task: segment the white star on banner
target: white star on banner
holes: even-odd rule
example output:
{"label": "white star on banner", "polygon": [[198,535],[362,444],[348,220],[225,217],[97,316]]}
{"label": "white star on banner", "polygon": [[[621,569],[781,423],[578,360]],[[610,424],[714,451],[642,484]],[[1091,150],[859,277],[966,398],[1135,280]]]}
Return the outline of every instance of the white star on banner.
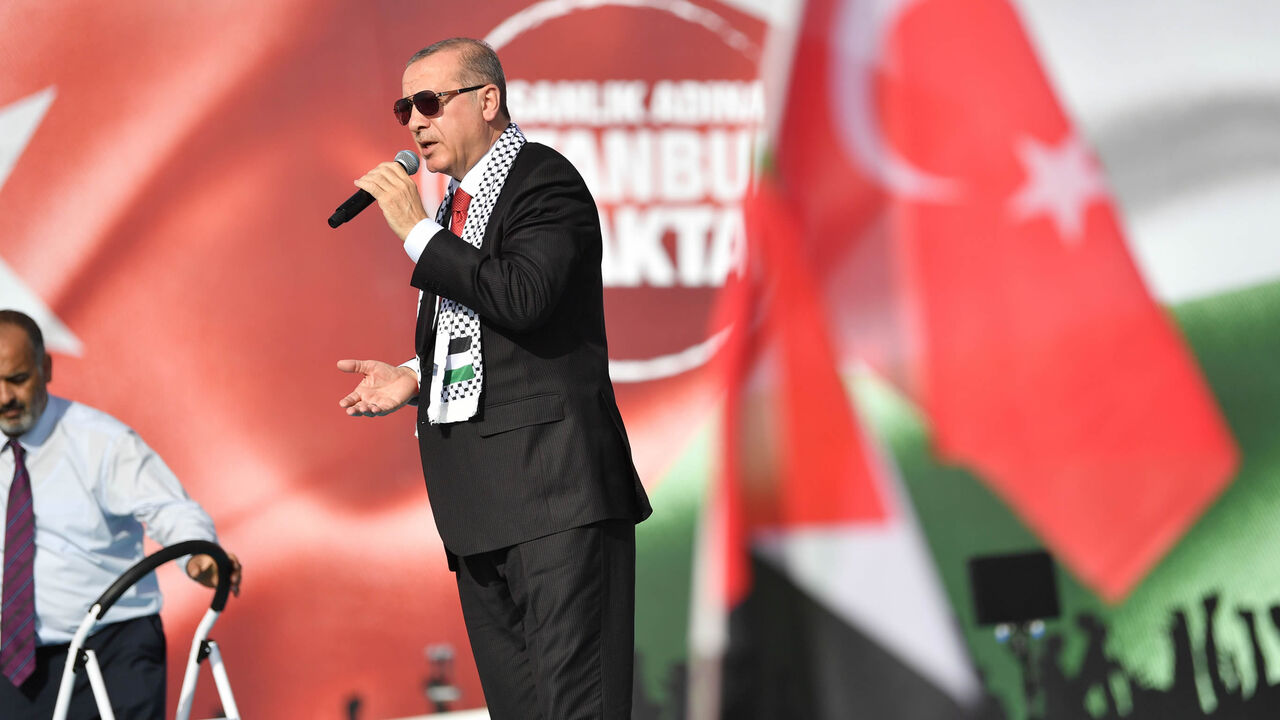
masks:
{"label": "white star on banner", "polygon": [[[0,108],[0,192],[53,101],[55,96],[55,88],[51,86],[27,97]],[[0,257],[0,307],[20,310],[31,316],[40,326],[45,337],[46,347],[51,350],[78,356],[82,351],[82,343],[48,307],[41,298],[24,283]]]}
{"label": "white star on banner", "polygon": [[54,98],[55,88],[51,86],[0,109],[0,190],[4,184],[43,118]]}
{"label": "white star on banner", "polygon": [[1061,237],[1071,245],[1078,245],[1083,238],[1084,217],[1090,203],[1106,196],[1105,186],[1097,165],[1087,147],[1077,135],[1072,134],[1056,147],[1028,137],[1019,141],[1016,151],[1026,170],[1026,181],[1009,203],[1015,219],[1021,221],[1044,215],[1051,217]]}

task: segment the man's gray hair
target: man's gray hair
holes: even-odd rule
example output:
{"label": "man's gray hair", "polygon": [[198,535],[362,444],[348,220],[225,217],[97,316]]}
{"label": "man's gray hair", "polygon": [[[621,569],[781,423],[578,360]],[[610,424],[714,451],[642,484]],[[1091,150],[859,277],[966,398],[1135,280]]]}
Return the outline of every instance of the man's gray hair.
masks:
{"label": "man's gray hair", "polygon": [[[492,84],[498,88],[500,95],[500,114],[503,119],[510,120],[510,116],[507,106],[507,90],[503,69],[495,51],[484,41],[470,38],[456,37],[436,42],[415,53],[406,64],[407,67],[424,58],[442,51],[457,50],[460,54],[460,74],[458,81],[465,87]],[[436,90],[451,90],[456,88],[436,88]]]}

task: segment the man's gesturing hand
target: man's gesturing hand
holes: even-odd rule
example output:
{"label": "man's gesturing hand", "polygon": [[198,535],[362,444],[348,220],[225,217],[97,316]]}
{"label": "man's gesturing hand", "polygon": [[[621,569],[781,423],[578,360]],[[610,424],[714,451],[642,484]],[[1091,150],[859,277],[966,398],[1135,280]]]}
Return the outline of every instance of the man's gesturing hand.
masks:
{"label": "man's gesturing hand", "polygon": [[403,241],[413,227],[428,216],[423,206],[418,188],[400,162],[388,161],[380,164],[355,181],[355,185],[371,194],[376,199],[389,227]]}
{"label": "man's gesturing hand", "polygon": [[393,366],[381,361],[345,359],[337,362],[338,369],[344,372],[361,374],[363,378],[351,393],[339,401],[339,406],[346,409],[347,415],[376,416],[386,415],[400,408],[418,393],[418,377],[410,368]]}

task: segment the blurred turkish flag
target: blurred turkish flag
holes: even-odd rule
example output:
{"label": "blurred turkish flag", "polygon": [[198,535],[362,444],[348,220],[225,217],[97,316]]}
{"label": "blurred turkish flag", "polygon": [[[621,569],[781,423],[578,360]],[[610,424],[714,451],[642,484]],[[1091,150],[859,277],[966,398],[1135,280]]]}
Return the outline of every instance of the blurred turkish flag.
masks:
{"label": "blurred turkish flag", "polygon": [[1129,254],[1119,221],[1096,160],[1061,109],[1014,11],[1005,0],[814,0],[806,5],[776,150],[777,182],[802,224],[812,267],[823,268],[832,323],[846,331],[845,344],[902,383],[928,412],[939,451],[981,475],[1085,582],[1109,600],[1121,598],[1154,565],[1230,481],[1238,451],[1196,365],[1165,311],[1151,298]]}

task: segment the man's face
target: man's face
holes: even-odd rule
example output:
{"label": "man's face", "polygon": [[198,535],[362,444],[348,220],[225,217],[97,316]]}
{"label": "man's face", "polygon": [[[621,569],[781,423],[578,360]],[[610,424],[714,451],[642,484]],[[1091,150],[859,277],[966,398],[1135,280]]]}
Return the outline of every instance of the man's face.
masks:
{"label": "man's face", "polygon": [[29,431],[40,418],[48,402],[47,385],[51,368],[51,359],[47,356],[37,359],[26,331],[16,325],[0,324],[0,430],[9,437],[17,437]]}
{"label": "man's face", "polygon": [[[490,141],[481,101],[482,90],[441,98],[442,110],[436,117],[426,118],[414,107],[407,127],[413,136],[427,169],[436,173],[444,173],[459,180],[475,165],[489,148]],[[403,97],[409,97],[422,90],[441,92],[455,90],[465,86],[459,79],[458,51],[445,51],[435,53],[412,64],[405,71],[402,85]]]}

